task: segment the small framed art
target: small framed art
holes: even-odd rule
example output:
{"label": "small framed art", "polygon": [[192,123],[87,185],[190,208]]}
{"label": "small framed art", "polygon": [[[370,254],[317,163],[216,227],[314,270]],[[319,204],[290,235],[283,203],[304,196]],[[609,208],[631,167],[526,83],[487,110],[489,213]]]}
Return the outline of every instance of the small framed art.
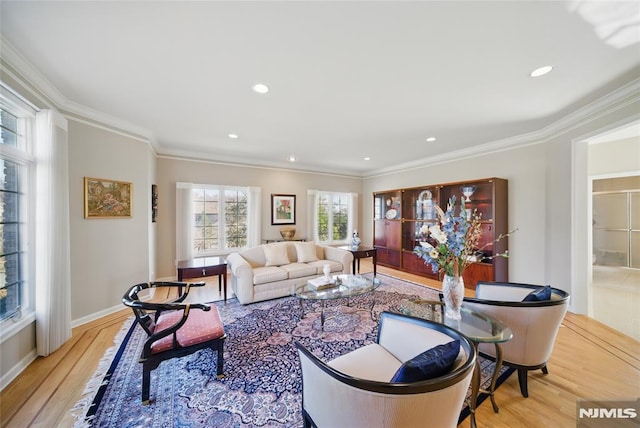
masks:
{"label": "small framed art", "polygon": [[152,222],[156,222],[157,221],[158,209],[158,193],[157,186],[156,184],[152,184],[151,193],[151,198],[152,218]]}
{"label": "small framed art", "polygon": [[272,225],[295,224],[296,202],[296,195],[272,194],[271,197]]}

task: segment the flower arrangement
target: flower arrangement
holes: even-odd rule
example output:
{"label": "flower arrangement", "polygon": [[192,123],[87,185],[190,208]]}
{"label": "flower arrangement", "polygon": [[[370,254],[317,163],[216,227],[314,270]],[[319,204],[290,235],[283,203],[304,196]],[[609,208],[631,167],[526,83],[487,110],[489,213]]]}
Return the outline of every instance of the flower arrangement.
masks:
{"label": "flower arrangement", "polygon": [[470,213],[466,208],[464,199],[462,197],[458,216],[455,212],[456,199],[454,195],[449,201],[446,212],[436,205],[439,220],[439,224],[425,225],[420,229],[420,234],[432,238],[425,246],[416,246],[413,252],[421,257],[426,263],[431,265],[433,272],[441,271],[445,274],[454,277],[461,276],[465,269],[470,263],[500,257],[508,257],[508,250],[503,253],[499,253],[492,256],[485,256],[482,250],[508,236],[516,230],[501,235],[496,239],[479,248],[480,240],[482,236],[481,219],[477,212]]}

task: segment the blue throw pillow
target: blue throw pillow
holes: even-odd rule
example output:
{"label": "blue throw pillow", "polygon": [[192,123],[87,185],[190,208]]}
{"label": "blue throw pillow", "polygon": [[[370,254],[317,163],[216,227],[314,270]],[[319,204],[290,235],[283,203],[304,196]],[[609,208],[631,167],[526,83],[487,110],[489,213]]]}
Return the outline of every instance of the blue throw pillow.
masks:
{"label": "blue throw pillow", "polygon": [[538,288],[529,293],[522,301],[524,302],[539,301],[543,301],[550,300],[552,292],[551,288],[548,284],[547,286]]}
{"label": "blue throw pillow", "polygon": [[451,370],[460,350],[460,340],[455,340],[446,344],[440,345],[430,349],[405,362],[397,371],[391,380],[392,383],[409,383],[416,382],[442,376]]}

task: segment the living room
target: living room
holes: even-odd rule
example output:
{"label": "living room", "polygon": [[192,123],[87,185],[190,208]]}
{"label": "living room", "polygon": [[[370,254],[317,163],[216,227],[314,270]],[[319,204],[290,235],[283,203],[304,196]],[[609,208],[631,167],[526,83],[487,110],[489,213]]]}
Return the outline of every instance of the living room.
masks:
{"label": "living room", "polygon": [[[569,311],[589,315],[589,138],[633,124],[640,120],[637,44],[613,51],[610,67],[621,67],[607,76],[612,78],[592,85],[591,90],[580,94],[580,102],[555,107],[557,109],[537,118],[519,131],[480,141],[482,145],[446,150],[431,157],[428,148],[398,150],[400,135],[389,136],[389,145],[396,146],[396,151],[418,153],[397,163],[342,171],[331,167],[352,151],[347,145],[320,151],[327,162],[323,168],[306,167],[301,163],[269,165],[231,160],[215,153],[205,155],[201,145],[188,145],[182,150],[163,150],[131,117],[118,117],[99,111],[99,103],[92,107],[79,105],[72,85],[73,76],[43,75],[34,64],[48,57],[42,52],[40,56],[28,55],[20,49],[23,32],[17,30],[23,17],[33,26],[43,16],[31,10],[32,16],[20,9],[18,2],[2,2],[3,48],[0,81],[39,108],[54,107],[63,113],[68,134],[68,190],[69,190],[70,321],[73,328],[108,315],[122,308],[122,294],[130,285],[154,279],[176,278],[176,182],[261,187],[261,239],[278,237],[279,226],[272,225],[269,213],[271,193],[297,195],[296,229],[303,236],[312,226],[308,209],[308,190],[338,191],[358,194],[357,229],[364,244],[373,244],[373,191],[500,176],[509,181],[509,226],[519,229],[509,240],[509,279],[514,282],[551,284],[572,294]],[[84,176],[133,182],[132,215],[127,219],[92,220],[84,218]],[[0,373],[3,388],[37,357],[34,320],[27,315],[10,328],[2,326]],[[605,173],[638,175],[638,136],[610,143],[615,160]],[[203,122],[211,119],[199,102],[179,99],[169,104],[173,109],[205,111]],[[151,185],[156,184],[158,193],[158,221],[151,222]],[[581,72],[579,67],[564,73],[561,82],[545,90],[535,89],[546,94]],[[223,154],[224,145],[236,144],[219,128],[224,140],[218,149]],[[513,107],[532,101],[513,94]],[[137,80],[122,80],[123,87],[143,84]],[[359,161],[365,154],[361,145],[355,150]],[[463,127],[468,113],[460,112],[460,127]],[[163,92],[166,79],[152,90]],[[246,91],[254,81],[247,76]],[[466,140],[471,142],[477,137],[468,133]],[[164,142],[181,137],[171,134]],[[600,67],[597,59],[587,65]],[[21,48],[31,52],[29,42]],[[532,68],[538,65],[536,57],[531,62]],[[277,88],[265,97],[277,95]],[[35,3],[31,7],[45,7]]]}

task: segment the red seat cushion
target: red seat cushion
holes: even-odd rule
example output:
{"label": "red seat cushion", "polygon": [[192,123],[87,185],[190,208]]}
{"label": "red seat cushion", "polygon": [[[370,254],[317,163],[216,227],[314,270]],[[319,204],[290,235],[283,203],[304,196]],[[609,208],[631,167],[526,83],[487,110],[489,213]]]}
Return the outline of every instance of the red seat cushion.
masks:
{"label": "red seat cushion", "polygon": [[[199,309],[191,309],[184,325],[176,331],[177,342],[179,347],[186,347],[218,338],[224,335],[224,328],[217,309],[216,305],[211,305],[210,311],[203,311]],[[154,332],[157,333],[174,325],[182,318],[183,311],[179,310],[160,315],[158,319]],[[153,354],[172,349],[173,345],[173,334],[154,342],[151,348],[151,353]]]}

